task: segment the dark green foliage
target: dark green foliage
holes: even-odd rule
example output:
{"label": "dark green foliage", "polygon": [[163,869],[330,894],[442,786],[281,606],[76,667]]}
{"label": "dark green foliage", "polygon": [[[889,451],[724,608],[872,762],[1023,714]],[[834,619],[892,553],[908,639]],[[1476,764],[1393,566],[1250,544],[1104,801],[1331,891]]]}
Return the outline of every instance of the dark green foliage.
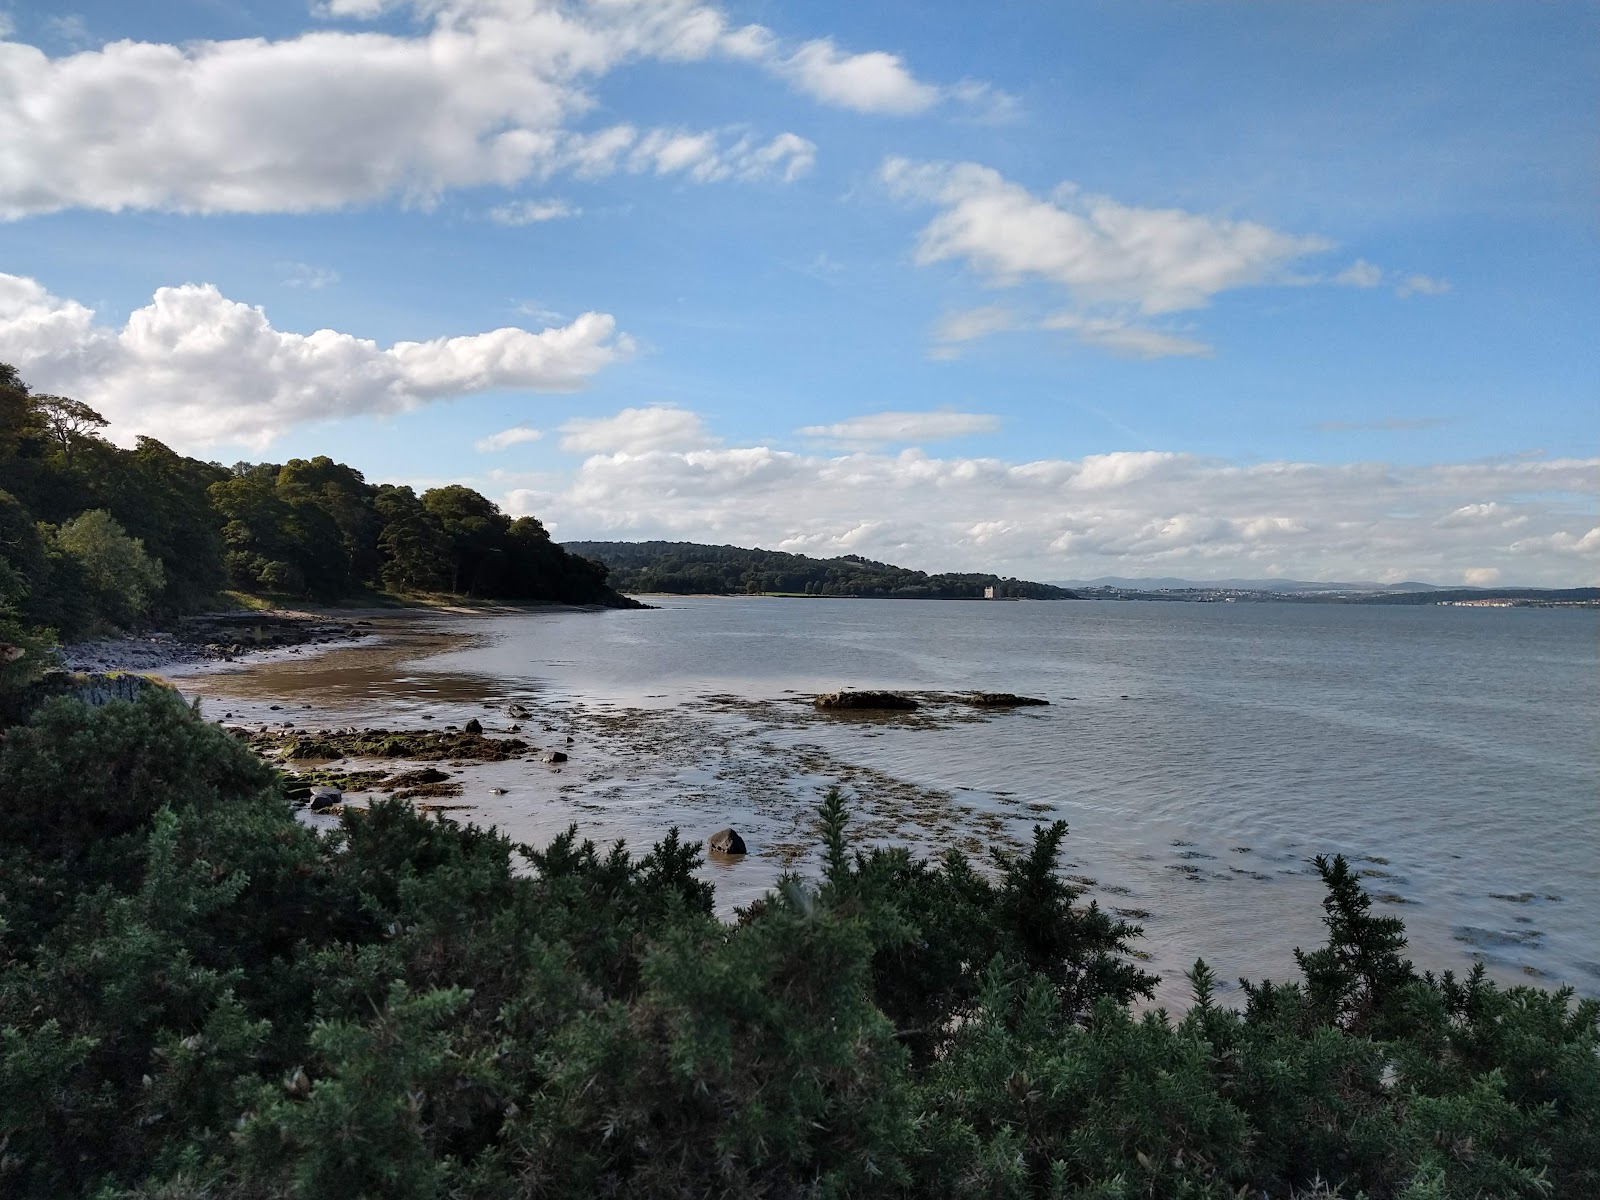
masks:
{"label": "dark green foliage", "polygon": [[976,573],[929,574],[850,555],[824,560],[801,555],[737,547],[665,542],[569,542],[567,551],[607,564],[614,587],[627,592],[738,594],[786,593],[799,595],[929,599],[934,598],[981,599],[990,586],[1000,598],[1075,599],[1077,594],[1056,586]]}
{"label": "dark green foliage", "polygon": [[539,850],[383,801],[324,835],[297,824],[272,771],[168,692],[95,710],[58,700],[4,735],[0,769],[0,1195],[35,1197],[791,1197],[1586,1197],[1600,1192],[1600,1002],[1412,971],[1398,922],[1372,916],[1347,863],[1322,859],[1329,941],[1299,956],[1304,981],[1250,986],[1244,1010],[1225,1007],[1203,961],[1190,974],[1195,1002],[1181,1021],[1127,1007],[1150,983],[1123,955],[1137,931],[1105,916],[1054,870],[1065,827],[1040,827],[1025,854],[996,856],[984,871],[958,854],[930,864],[898,851],[853,849],[841,797],[824,802],[822,883],[789,878],[730,925],[715,919],[697,848],[671,835],[642,857],[565,834]]}
{"label": "dark green foliage", "polygon": [[[179,455],[156,440],[142,436],[130,452],[99,436],[106,422],[89,407],[69,398],[32,393],[9,365],[0,364],[0,613],[0,645],[31,635],[46,643],[193,612],[213,604],[222,587],[334,603],[379,586],[405,591],[456,591],[487,599],[626,605],[608,585],[604,566],[565,552],[533,517],[510,519],[482,495],[460,485],[436,489],[418,499],[410,489],[367,484],[360,472],[323,456],[277,464],[237,464],[231,469]],[[0,662],[0,688],[16,673]],[[124,551],[135,543],[147,564]]]}

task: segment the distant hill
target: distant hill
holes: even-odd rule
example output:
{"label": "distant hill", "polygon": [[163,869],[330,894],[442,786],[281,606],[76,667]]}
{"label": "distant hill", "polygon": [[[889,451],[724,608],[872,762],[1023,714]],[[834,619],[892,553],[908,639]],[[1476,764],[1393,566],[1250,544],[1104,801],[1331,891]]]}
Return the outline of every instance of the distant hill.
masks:
{"label": "distant hill", "polygon": [[1446,589],[1441,585],[1412,581],[1390,584],[1371,582],[1318,582],[1272,578],[1253,579],[1194,580],[1171,577],[1102,577],[1091,580],[1054,581],[1058,586],[1070,588],[1091,588],[1106,587],[1148,591],[1209,589],[1274,592],[1328,591],[1335,592],[1425,592]]}
{"label": "distant hill", "polygon": [[996,597],[1019,599],[1078,599],[1069,588],[978,573],[925,573],[852,555],[826,559],[766,550],[682,542],[620,542],[578,541],[564,543],[567,552],[604,563],[610,570],[608,585],[623,593],[750,594],[778,593],[796,595],[916,599],[982,599],[987,587],[994,587]]}

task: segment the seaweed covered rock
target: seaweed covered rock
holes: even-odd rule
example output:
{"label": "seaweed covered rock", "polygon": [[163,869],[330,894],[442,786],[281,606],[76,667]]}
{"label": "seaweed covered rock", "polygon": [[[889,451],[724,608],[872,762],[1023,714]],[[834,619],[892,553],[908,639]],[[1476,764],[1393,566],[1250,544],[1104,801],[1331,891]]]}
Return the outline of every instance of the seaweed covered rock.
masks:
{"label": "seaweed covered rock", "polygon": [[250,735],[251,744],[263,754],[276,754],[286,760],[334,760],[342,758],[398,758],[416,761],[466,760],[479,761],[503,761],[531,750],[530,744],[516,738],[492,738],[464,731],[424,732],[379,730],[324,731],[283,736],[270,733]]}
{"label": "seaweed covered rock", "polygon": [[869,710],[910,711],[918,708],[918,702],[910,697],[896,693],[883,691],[846,691],[817,695],[813,701],[814,707],[824,710]]}
{"label": "seaweed covered rock", "polygon": [[966,703],[975,707],[996,708],[1035,706],[1047,706],[1050,702],[1044,699],[1000,692],[976,692],[964,697]]}

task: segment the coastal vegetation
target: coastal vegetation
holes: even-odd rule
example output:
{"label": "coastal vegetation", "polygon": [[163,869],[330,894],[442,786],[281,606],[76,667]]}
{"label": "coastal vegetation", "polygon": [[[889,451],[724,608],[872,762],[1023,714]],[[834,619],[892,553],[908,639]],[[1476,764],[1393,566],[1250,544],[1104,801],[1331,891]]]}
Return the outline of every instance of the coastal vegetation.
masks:
{"label": "coastal vegetation", "polygon": [[[190,613],[213,605],[227,588],[292,601],[336,603],[383,590],[400,593],[447,593],[481,599],[621,604],[601,565],[562,550],[535,517],[510,518],[484,497],[463,485],[446,485],[416,494],[412,487],[369,484],[359,471],[325,457],[225,466],[180,455],[154,439],[141,437],[130,451],[100,436],[106,422],[83,402],[31,391],[12,367],[0,363],[0,643],[19,646]],[[24,655],[15,671],[40,660]]]}
{"label": "coastal vegetation", "polygon": [[694,847],[673,831],[643,855],[564,834],[542,848],[514,844],[495,832],[430,818],[399,799],[378,800],[322,833],[296,820],[281,777],[246,745],[161,688],[126,702],[48,701],[0,741],[0,1194],[26,1198],[379,1197],[1095,1197],[1574,1197],[1600,1194],[1600,1001],[1415,970],[1399,919],[1375,916],[1350,865],[1320,858],[1327,944],[1296,954],[1293,979],[1227,989],[1201,960],[1190,971],[1193,1004],[1182,1018],[1136,1008],[1153,983],[1130,954],[1140,931],[1100,909],[1057,869],[1065,824],[1038,826],[1027,849],[980,862],[953,851],[934,861],[852,844],[845,802],[831,794],[818,812],[819,878],[791,876],[731,920],[719,920]]}
{"label": "coastal vegetation", "polygon": [[614,587],[631,593],[724,594],[769,594],[879,598],[941,599],[982,599],[990,587],[997,598],[1074,599],[1076,593],[1056,586],[979,573],[926,573],[850,555],[827,559],[767,550],[677,542],[620,542],[580,541],[566,543],[567,550],[607,564]]}

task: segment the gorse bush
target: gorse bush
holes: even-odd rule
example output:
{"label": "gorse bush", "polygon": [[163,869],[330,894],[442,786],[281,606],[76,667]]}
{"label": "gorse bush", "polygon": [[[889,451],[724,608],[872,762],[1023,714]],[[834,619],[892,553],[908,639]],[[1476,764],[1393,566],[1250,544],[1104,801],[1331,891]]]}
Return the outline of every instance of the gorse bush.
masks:
{"label": "gorse bush", "polygon": [[1055,870],[1064,825],[1037,828],[1031,848],[987,863],[851,847],[844,802],[832,795],[821,810],[822,878],[789,877],[731,924],[716,919],[695,848],[670,835],[642,857],[565,834],[540,850],[384,801],[323,834],[297,823],[272,771],[168,693],[94,710],[59,700],[5,733],[0,759],[0,1195],[23,1197],[776,1197],[1589,1197],[1600,1193],[1600,1005],[1562,993],[1420,974],[1405,959],[1400,922],[1375,916],[1344,860],[1321,860],[1329,942],[1298,956],[1298,981],[1248,984],[1243,1010],[1221,1006],[1203,961],[1189,973],[1195,1001],[1182,1020],[1129,1008],[1153,983],[1126,955],[1138,930],[1103,913]]}

